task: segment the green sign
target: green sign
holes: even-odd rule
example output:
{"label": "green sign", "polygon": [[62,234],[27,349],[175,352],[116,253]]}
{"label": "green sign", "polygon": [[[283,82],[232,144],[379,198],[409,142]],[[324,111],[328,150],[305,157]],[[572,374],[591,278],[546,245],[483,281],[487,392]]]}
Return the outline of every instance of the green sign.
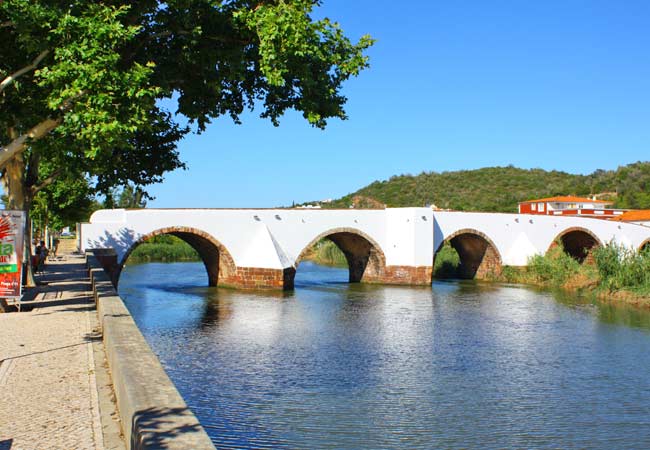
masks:
{"label": "green sign", "polygon": [[18,271],[18,267],[17,264],[8,264],[6,265],[0,265],[0,273],[14,273]]}

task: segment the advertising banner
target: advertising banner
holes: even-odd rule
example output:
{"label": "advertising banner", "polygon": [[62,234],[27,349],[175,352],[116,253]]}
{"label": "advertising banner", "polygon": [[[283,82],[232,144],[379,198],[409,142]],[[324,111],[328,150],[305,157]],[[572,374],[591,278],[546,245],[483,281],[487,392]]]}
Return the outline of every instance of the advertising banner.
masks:
{"label": "advertising banner", "polygon": [[23,211],[0,210],[0,298],[21,298],[24,240],[25,216]]}

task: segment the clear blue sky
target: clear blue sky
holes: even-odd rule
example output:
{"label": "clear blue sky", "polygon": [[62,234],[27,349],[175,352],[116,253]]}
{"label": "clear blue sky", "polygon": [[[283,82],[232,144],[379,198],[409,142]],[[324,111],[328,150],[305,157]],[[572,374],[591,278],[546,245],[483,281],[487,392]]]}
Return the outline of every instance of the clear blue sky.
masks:
{"label": "clear blue sky", "polygon": [[371,68],[346,84],[348,121],[332,121],[325,131],[312,128],[295,112],[286,116],[277,129],[254,113],[244,116],[244,125],[235,125],[227,119],[215,121],[204,134],[186,138],[178,148],[189,169],[168,174],[164,183],[149,189],[156,198],[149,207],[272,207],[313,200],[340,197],[378,179],[385,179],[397,174],[468,169],[507,164],[528,168],[558,169],[574,173],[588,173],[598,168],[610,169],[639,160],[650,160],[650,1],[583,0],[541,1],[428,1],[326,0],[317,13],[338,20],[348,35],[357,38],[366,32],[378,40],[370,52]]}

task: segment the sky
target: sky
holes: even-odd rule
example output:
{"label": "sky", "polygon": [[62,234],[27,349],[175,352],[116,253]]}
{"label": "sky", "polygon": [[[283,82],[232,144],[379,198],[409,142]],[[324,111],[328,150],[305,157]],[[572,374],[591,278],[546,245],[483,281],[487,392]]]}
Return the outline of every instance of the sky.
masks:
{"label": "sky", "polygon": [[243,125],[234,125],[230,119],[215,120],[202,135],[190,135],[179,144],[180,157],[189,168],[166,174],[164,183],[148,188],[155,199],[147,207],[204,207],[209,208],[272,207],[340,197],[373,182],[399,175],[510,165],[525,168],[557,169],[573,173],[589,173],[597,169],[611,169],[640,160],[650,160],[650,2],[643,0],[482,1],[447,1],[325,0],[314,16],[335,19],[353,40],[367,33],[378,41],[369,52],[371,67],[346,83],[348,121],[332,120],[325,131],[313,128],[297,113],[288,113],[277,128],[254,112],[243,116]]}

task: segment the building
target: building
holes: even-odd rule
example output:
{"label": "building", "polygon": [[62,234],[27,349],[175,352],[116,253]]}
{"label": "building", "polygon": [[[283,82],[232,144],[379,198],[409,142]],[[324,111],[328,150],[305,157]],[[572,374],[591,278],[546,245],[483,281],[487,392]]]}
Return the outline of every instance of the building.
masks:
{"label": "building", "polygon": [[631,210],[633,211],[628,211],[616,217],[610,220],[633,223],[641,225],[650,226],[650,210]]}
{"label": "building", "polygon": [[557,196],[520,202],[518,208],[520,214],[553,215],[562,215],[579,216],[608,219],[622,215],[626,210],[607,208],[613,202],[573,196]]}

